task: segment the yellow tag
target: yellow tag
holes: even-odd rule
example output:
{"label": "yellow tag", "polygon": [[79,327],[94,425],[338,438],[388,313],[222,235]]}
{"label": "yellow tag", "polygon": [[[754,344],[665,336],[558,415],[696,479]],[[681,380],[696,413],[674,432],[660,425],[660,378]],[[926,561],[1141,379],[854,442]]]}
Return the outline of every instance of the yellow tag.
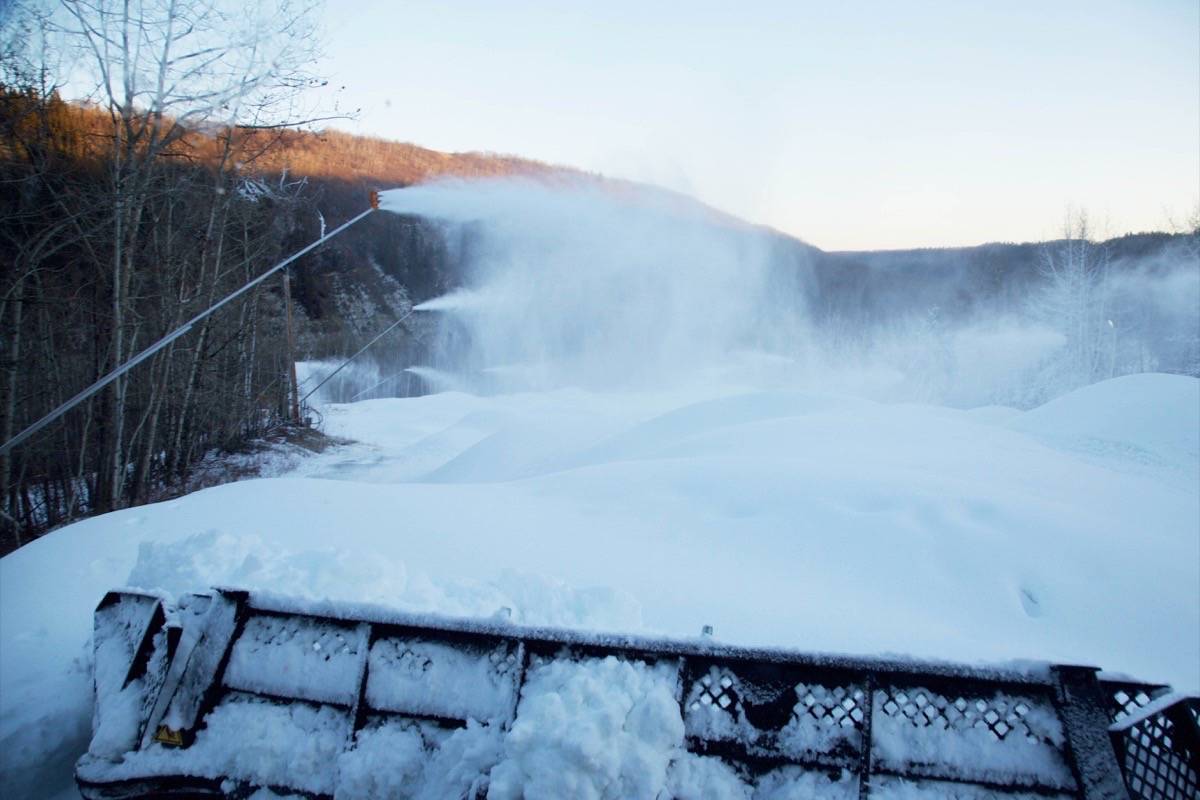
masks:
{"label": "yellow tag", "polygon": [[155,735],[154,740],[163,744],[178,747],[183,746],[183,735],[181,731],[173,730],[164,725],[158,727]]}

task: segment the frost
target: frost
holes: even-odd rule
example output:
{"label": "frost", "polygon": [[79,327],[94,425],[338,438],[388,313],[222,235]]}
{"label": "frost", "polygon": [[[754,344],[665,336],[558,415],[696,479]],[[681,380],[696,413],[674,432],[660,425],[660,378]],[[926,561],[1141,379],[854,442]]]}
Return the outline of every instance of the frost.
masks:
{"label": "frost", "polygon": [[232,651],[225,675],[225,685],[237,689],[351,706],[356,698],[359,673],[359,636],[354,628],[292,617],[257,616],[248,620]]}
{"label": "frost", "polygon": [[[1053,711],[1038,704],[998,694],[990,700],[990,705],[1010,709],[1019,705],[1025,709],[1016,727],[1010,727],[1001,739],[987,727],[983,718],[974,719],[974,725],[954,728],[933,724],[916,726],[902,714],[875,713],[871,735],[879,764],[901,766],[911,763],[948,767],[955,774],[971,779],[1003,781],[1018,778],[1034,779],[1064,788],[1073,785],[1073,779],[1058,750],[1064,741],[1061,725]],[[923,697],[932,693],[914,687],[906,695]],[[983,700],[972,700],[982,709],[989,707]]]}
{"label": "frost", "polygon": [[368,703],[376,709],[455,718],[483,720],[503,719],[511,712],[516,688],[517,658],[506,644],[492,650],[464,649],[443,644],[411,639],[380,638],[371,648],[366,692]]}
{"label": "frost", "polygon": [[328,706],[316,706],[303,703],[280,705],[244,695],[232,694],[213,709],[190,747],[179,749],[154,744],[142,750],[129,753],[118,763],[86,758],[79,766],[80,777],[95,781],[140,777],[146,775],[190,775],[209,778],[230,778],[258,784],[288,786],[301,791],[332,794],[337,774],[331,769],[348,738],[350,723],[346,713]]}

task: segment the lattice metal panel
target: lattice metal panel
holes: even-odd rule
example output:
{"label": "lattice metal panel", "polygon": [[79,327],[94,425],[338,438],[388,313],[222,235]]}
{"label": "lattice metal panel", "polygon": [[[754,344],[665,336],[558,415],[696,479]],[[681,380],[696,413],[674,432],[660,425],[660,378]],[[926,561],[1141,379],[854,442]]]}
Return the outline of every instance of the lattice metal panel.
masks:
{"label": "lattice metal panel", "polygon": [[876,690],[877,709],[894,718],[907,721],[917,728],[931,727],[944,730],[963,731],[974,729],[986,730],[997,740],[1004,740],[1010,736],[1022,736],[1031,741],[1037,741],[1041,738],[1025,719],[1031,710],[1031,705],[1022,699],[999,696],[988,698],[950,694],[945,695],[922,688],[901,689],[890,687]]}
{"label": "lattice metal panel", "polygon": [[853,686],[836,686],[830,687],[817,683],[801,683],[795,687],[797,702],[793,710],[793,718],[804,723],[806,716],[822,725],[844,728],[861,729],[865,714],[864,708],[866,701],[864,690]]}
{"label": "lattice metal panel", "polygon": [[740,703],[736,684],[736,678],[730,672],[714,668],[699,679],[693,687],[691,694],[692,699],[688,707],[690,711],[699,711],[701,706],[715,706],[735,716]]}
{"label": "lattice metal panel", "polygon": [[1113,683],[1104,685],[1109,691],[1109,707],[1111,722],[1117,722],[1133,714],[1150,704],[1153,700],[1162,690],[1157,687],[1146,685],[1130,683]]}
{"label": "lattice metal panel", "polygon": [[[1194,733],[1190,743],[1185,732],[1177,731],[1175,721],[1163,713],[1158,713],[1132,725],[1125,731],[1122,741],[1122,765],[1127,786],[1132,796],[1144,800],[1194,800],[1200,796],[1200,778],[1198,774],[1200,755],[1195,746]],[[1194,721],[1197,711],[1196,705],[1187,708]]]}

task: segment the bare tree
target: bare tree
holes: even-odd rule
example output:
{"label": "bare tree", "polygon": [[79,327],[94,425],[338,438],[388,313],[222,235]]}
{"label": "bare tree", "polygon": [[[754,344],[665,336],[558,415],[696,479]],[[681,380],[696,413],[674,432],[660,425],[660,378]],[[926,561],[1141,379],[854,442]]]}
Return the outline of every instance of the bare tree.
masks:
{"label": "bare tree", "polygon": [[[195,278],[196,298],[211,301],[226,266],[224,232],[229,209],[231,174],[235,167],[237,125],[278,125],[294,122],[300,93],[316,81],[308,70],[316,57],[315,3],[284,0],[235,3],[218,0],[62,0],[63,20],[60,30],[64,46],[78,54],[80,67],[94,81],[89,96],[109,113],[112,133],[109,156],[106,288],[109,312],[101,371],[111,370],[148,341],[132,309],[131,288],[140,245],[145,236],[147,206],[154,194],[171,190],[163,185],[165,158],[189,131],[220,126],[225,131]],[[107,509],[121,505],[130,459],[126,378],[120,378],[107,391],[99,423],[106,465],[98,477],[96,504]],[[177,460],[211,323],[206,321],[184,376],[185,396],[180,418],[174,429],[172,454]]]}
{"label": "bare tree", "polygon": [[1068,210],[1064,221],[1061,239],[1042,246],[1039,265],[1042,286],[1033,296],[1033,313],[1064,336],[1064,344],[1048,378],[1066,390],[1114,375],[1117,331],[1109,307],[1111,293],[1108,250],[1092,240],[1087,213]]}

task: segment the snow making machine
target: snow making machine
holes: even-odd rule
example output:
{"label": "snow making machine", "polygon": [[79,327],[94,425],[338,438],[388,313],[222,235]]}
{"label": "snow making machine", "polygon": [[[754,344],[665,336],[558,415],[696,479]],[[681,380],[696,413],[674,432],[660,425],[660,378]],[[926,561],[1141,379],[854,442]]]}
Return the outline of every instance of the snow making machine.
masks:
{"label": "snow making machine", "polygon": [[[572,707],[564,689],[573,673],[650,676],[666,701],[616,718],[619,735],[636,737],[632,722],[657,714],[677,738],[657,745],[666,770],[677,776],[658,797],[687,797],[708,775],[749,787],[742,796],[792,797],[1117,798],[1192,800],[1200,796],[1200,703],[1166,687],[1107,675],[1089,667],[1025,663],[993,669],[894,659],[863,659],[725,646],[705,637],[688,640],[649,639],[520,626],[501,620],[468,620],[400,613],[376,607],[300,601],[243,591],[219,589],[170,601],[134,590],[108,593],[95,611],[95,707],[91,745],[75,771],[84,798],[199,797],[447,797],[521,796],[522,767],[507,763],[543,748],[569,748],[575,735],[604,736],[614,723],[576,718],[604,698],[604,680],[586,682],[593,696]],[[762,790],[790,785],[802,792],[774,794]],[[629,686],[611,688],[636,706]]]}

